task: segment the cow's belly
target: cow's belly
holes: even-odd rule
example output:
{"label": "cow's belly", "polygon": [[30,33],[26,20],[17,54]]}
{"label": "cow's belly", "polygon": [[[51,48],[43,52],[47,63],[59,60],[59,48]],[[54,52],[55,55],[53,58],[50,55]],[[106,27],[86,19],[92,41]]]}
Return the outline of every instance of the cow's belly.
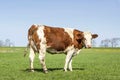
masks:
{"label": "cow's belly", "polygon": [[46,49],[47,52],[51,54],[64,54],[62,53],[67,54],[67,52],[72,51],[73,52],[73,56],[74,56],[80,53],[81,49],[75,49],[74,46],[71,46],[66,49],[64,50],[57,50],[53,48],[50,47]]}
{"label": "cow's belly", "polygon": [[46,51],[51,54],[58,54],[67,53],[64,51],[58,51],[54,49],[48,48]]}

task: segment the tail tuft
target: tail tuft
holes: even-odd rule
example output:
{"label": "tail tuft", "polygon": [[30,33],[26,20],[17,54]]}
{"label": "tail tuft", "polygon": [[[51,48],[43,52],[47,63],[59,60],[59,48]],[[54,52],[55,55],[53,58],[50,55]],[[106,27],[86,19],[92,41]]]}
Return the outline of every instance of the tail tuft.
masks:
{"label": "tail tuft", "polygon": [[28,52],[29,46],[29,44],[28,44],[24,51],[24,56],[25,58]]}

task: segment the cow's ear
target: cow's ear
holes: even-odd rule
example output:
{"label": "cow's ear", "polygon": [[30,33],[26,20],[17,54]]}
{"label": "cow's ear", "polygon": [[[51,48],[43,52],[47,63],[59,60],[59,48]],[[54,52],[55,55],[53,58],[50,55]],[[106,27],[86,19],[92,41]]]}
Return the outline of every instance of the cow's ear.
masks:
{"label": "cow's ear", "polygon": [[96,34],[92,34],[92,38],[97,38],[99,36]]}

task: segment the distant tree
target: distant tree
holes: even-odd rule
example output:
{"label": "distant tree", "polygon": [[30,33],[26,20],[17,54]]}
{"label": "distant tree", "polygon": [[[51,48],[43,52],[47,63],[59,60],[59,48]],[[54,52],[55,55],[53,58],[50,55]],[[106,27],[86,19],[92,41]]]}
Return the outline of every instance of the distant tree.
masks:
{"label": "distant tree", "polygon": [[111,41],[111,47],[117,47],[119,44],[120,38],[112,38]]}
{"label": "distant tree", "polygon": [[1,39],[0,42],[0,47],[4,46],[4,43]]}
{"label": "distant tree", "polygon": [[5,42],[5,46],[10,47],[10,39],[6,39]]}
{"label": "distant tree", "polygon": [[104,47],[115,47],[119,46],[120,40],[120,38],[111,38],[113,39],[109,39],[101,40],[101,46]]}
{"label": "distant tree", "polygon": [[104,47],[109,47],[110,41],[110,39],[106,39],[101,41],[101,46]]}
{"label": "distant tree", "polygon": [[5,41],[0,40],[0,47],[10,47],[15,46],[13,42],[10,41],[10,39],[6,39]]}

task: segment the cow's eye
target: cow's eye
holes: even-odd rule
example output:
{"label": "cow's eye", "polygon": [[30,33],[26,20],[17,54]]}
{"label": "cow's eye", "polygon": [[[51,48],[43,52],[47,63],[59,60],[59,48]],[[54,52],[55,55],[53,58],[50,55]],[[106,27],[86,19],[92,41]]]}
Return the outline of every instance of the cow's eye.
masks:
{"label": "cow's eye", "polygon": [[82,39],[79,39],[77,40],[79,44],[82,42]]}

